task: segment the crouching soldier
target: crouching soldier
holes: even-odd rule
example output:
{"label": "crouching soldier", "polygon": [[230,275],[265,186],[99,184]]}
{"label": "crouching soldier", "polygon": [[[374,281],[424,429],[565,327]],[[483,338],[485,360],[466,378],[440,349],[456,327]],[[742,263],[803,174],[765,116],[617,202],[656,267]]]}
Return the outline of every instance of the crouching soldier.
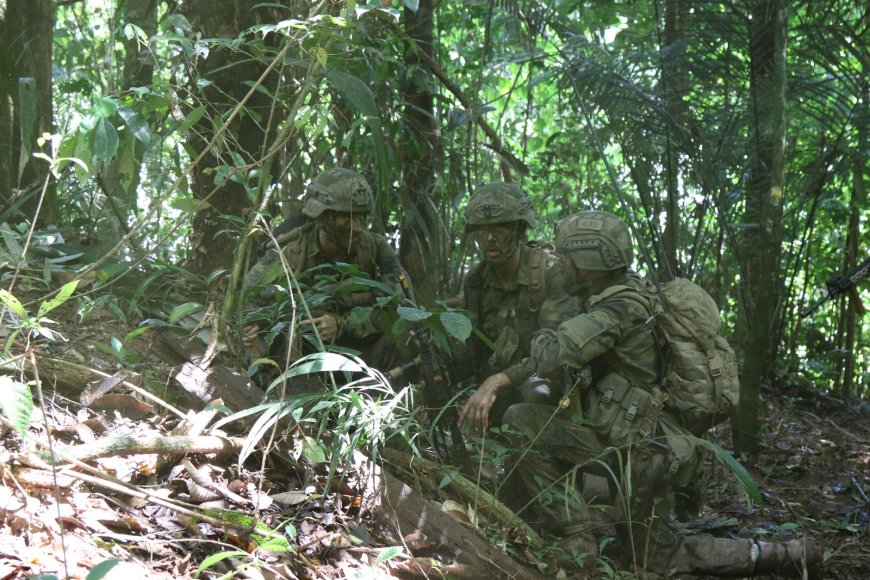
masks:
{"label": "crouching soldier", "polygon": [[566,218],[557,229],[556,250],[560,255],[567,291],[582,300],[581,313],[561,324],[556,332],[538,332],[531,345],[531,356],[522,363],[524,373],[498,373],[488,378],[468,403],[460,419],[475,429],[483,427],[486,408],[496,395],[535,373],[558,378],[567,370],[591,369],[591,384],[583,400],[583,422],[574,421],[568,412],[550,406],[522,403],[511,406],[505,414],[505,422],[522,434],[516,446],[524,452],[515,464],[516,479],[505,484],[516,486],[509,493],[527,493],[534,512],[527,517],[543,531],[563,538],[561,545],[566,556],[561,565],[581,561],[570,557],[585,553],[584,566],[592,566],[599,548],[595,528],[601,524],[601,514],[592,513],[582,490],[583,473],[599,474],[612,480],[612,501],[624,507],[616,523],[620,559],[626,564],[660,574],[701,574],[723,576],[798,575],[821,564],[821,550],[813,540],[769,543],[746,539],[725,539],[705,535],[683,536],[668,525],[672,501],[669,490],[675,478],[685,480],[696,475],[701,455],[700,447],[672,408],[665,405],[667,396],[661,389],[664,365],[645,303],[632,295],[650,291],[647,283],[629,269],[634,258],[629,228],[617,216],[601,211],[586,211]]}

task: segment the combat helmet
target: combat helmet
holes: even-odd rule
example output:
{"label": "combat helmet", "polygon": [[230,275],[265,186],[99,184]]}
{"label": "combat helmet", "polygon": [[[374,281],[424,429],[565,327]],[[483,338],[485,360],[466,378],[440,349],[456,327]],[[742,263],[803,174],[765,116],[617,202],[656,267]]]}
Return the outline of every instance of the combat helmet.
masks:
{"label": "combat helmet", "polygon": [[476,226],[519,221],[523,221],[530,227],[535,228],[536,222],[529,197],[519,185],[498,181],[493,181],[478,187],[474,192],[465,210],[466,222],[466,231]]}
{"label": "combat helmet", "polygon": [[341,168],[334,168],[317,175],[308,186],[307,194],[302,211],[307,217],[316,218],[328,210],[352,213],[367,213],[371,211],[373,202],[372,191],[366,179],[361,175],[349,169]]}
{"label": "combat helmet", "polygon": [[630,231],[625,222],[611,213],[593,210],[580,212],[563,219],[557,226],[555,246],[558,252],[570,257],[575,266],[580,269],[604,271],[615,270],[630,267],[634,257]]}

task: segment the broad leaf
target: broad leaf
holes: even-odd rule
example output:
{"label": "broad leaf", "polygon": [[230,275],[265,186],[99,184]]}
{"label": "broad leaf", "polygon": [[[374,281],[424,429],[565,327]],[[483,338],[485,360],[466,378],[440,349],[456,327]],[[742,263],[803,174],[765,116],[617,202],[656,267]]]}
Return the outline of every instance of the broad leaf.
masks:
{"label": "broad leaf", "polygon": [[443,312],[439,315],[440,320],[446,331],[449,334],[461,342],[465,342],[471,334],[472,330],[472,324],[468,317],[458,312],[449,311]]}
{"label": "broad leaf", "polygon": [[96,156],[104,162],[108,162],[116,153],[119,143],[119,137],[117,131],[110,121],[105,118],[101,118],[97,123],[93,131],[93,149]]}
{"label": "broad leaf", "polygon": [[34,407],[31,392],[28,386],[7,375],[0,375],[0,410],[3,414],[15,427],[20,437],[24,438],[30,423]]}
{"label": "broad leaf", "polygon": [[0,301],[2,301],[11,312],[21,319],[27,319],[28,317],[27,313],[20,301],[13,295],[6,290],[0,288]]}
{"label": "broad leaf", "polygon": [[63,304],[69,299],[75,290],[80,280],[75,279],[61,287],[57,295],[53,298],[47,301],[42,302],[39,308],[37,318],[41,318],[54,309]]}
{"label": "broad leaf", "polygon": [[401,319],[413,322],[424,320],[432,316],[432,313],[416,308],[403,306],[399,306],[397,309],[397,314]]}
{"label": "broad leaf", "polygon": [[175,307],[170,314],[169,321],[171,324],[175,324],[183,318],[204,308],[202,304],[192,302],[188,302]]}

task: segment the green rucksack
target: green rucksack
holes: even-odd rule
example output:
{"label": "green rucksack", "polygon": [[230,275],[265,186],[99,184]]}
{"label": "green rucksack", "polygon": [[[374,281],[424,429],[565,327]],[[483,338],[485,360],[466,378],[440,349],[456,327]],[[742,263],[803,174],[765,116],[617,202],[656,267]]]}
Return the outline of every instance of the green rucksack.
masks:
{"label": "green rucksack", "polygon": [[[740,386],[738,365],[734,351],[725,339],[719,335],[720,317],[715,301],[704,289],[687,279],[679,278],[661,285],[662,297],[651,284],[643,293],[630,292],[619,295],[632,298],[642,303],[652,316],[653,329],[664,359],[662,387],[668,396],[665,406],[681,419],[685,427],[695,435],[699,435],[730,418],[738,403]],[[610,287],[606,292],[611,295],[627,287]]]}
{"label": "green rucksack", "polygon": [[663,351],[665,363],[663,385],[668,395],[666,406],[676,413],[693,434],[700,435],[710,428],[728,420],[738,404],[740,387],[738,366],[735,353],[726,340],[719,335],[720,315],[716,303],[704,289],[687,279],[679,278],[661,285],[664,300],[656,293],[648,294],[654,321],[654,332]]}

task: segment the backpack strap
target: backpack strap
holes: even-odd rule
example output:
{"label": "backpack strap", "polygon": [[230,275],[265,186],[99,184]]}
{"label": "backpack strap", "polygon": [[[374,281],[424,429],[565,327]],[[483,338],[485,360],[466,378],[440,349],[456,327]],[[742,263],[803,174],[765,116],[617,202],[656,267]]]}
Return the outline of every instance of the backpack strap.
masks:
{"label": "backpack strap", "polygon": [[376,269],[375,249],[378,241],[374,234],[367,231],[363,231],[356,249],[355,264],[362,270],[366,272],[371,276],[376,276]]}
{"label": "backpack strap", "polygon": [[471,268],[466,277],[464,285],[464,291],[465,307],[471,315],[472,323],[476,325],[480,322],[479,318],[482,313],[482,293],[483,281],[485,273],[485,264],[480,263]]}
{"label": "backpack strap", "polygon": [[529,299],[528,309],[532,312],[538,312],[547,297],[547,285],[546,281],[547,259],[547,254],[541,247],[532,247],[530,250],[530,260],[529,264],[532,277],[532,282],[528,289]]}
{"label": "backpack strap", "polygon": [[280,249],[281,247],[290,265],[294,272],[301,272],[304,268],[307,255],[310,232],[316,226],[312,221],[283,234],[275,239]]}

